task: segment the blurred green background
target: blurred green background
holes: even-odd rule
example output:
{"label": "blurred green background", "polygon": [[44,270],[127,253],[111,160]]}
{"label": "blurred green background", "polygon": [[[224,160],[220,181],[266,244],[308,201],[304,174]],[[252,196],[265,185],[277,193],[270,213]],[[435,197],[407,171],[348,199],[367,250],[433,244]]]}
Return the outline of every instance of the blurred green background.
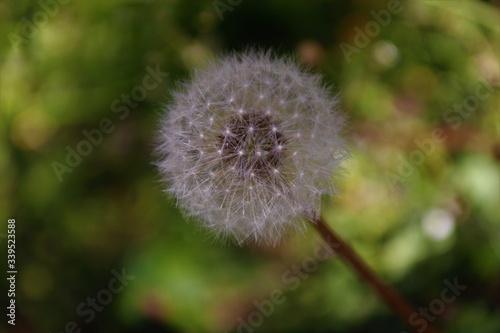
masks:
{"label": "blurred green background", "polygon": [[[348,139],[352,150],[338,198],[325,200],[323,216],[334,229],[349,241],[375,270],[417,307],[426,307],[441,296],[445,280],[466,285],[467,289],[443,308],[434,323],[446,332],[500,333],[499,94],[500,14],[498,1],[387,1],[195,0],[32,1],[8,0],[0,1],[0,183],[1,254],[6,259],[7,218],[16,218],[17,238],[17,324],[12,332],[69,332],[77,328],[84,332],[237,332],[242,319],[249,318],[257,309],[253,302],[268,300],[273,289],[283,290],[286,300],[261,320],[254,315],[253,332],[411,332],[344,263],[337,259],[325,261],[293,290],[281,275],[311,256],[321,240],[311,227],[304,235],[292,235],[278,247],[240,247],[217,242],[195,224],[185,220],[175,206],[174,200],[163,195],[151,155],[158,119],[176,81],[187,79],[192,67],[202,67],[212,56],[249,47],[272,47],[278,54],[293,55],[342,94],[344,107],[349,117]],[[107,291],[115,273],[124,271],[133,277],[117,294]],[[104,120],[108,132],[94,135],[95,144],[85,147],[86,133],[95,133]],[[105,301],[90,321],[88,297]],[[169,74],[149,81],[149,89],[142,88],[144,78],[156,69]],[[74,156],[69,168],[66,159],[72,148],[89,153],[79,161]],[[6,293],[7,281],[2,279],[2,300]]]}

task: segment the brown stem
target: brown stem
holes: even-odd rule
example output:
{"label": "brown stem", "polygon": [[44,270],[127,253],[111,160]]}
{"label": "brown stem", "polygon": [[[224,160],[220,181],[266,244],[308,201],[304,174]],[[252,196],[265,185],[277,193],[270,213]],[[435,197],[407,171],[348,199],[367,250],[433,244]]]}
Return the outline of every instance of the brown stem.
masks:
{"label": "brown stem", "polygon": [[419,326],[419,330],[412,326],[413,330],[418,333],[440,333],[424,318],[403,298],[392,288],[384,282],[374,271],[370,269],[356,253],[342,238],[332,231],[328,225],[319,217],[313,224],[327,243],[331,249],[350,265],[366,283],[368,283],[386,303],[390,307],[391,307],[408,326],[411,315],[414,322],[424,322],[427,324],[424,331],[421,330],[422,326]]}

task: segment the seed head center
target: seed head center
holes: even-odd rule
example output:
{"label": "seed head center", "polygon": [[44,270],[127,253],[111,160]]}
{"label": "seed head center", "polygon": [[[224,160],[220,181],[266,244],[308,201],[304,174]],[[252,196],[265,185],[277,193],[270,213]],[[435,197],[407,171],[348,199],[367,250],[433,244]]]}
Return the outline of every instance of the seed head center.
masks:
{"label": "seed head center", "polygon": [[282,165],[285,157],[287,144],[286,139],[280,130],[279,123],[275,121],[272,117],[264,112],[253,110],[249,110],[243,114],[238,114],[230,118],[225,127],[221,132],[220,139],[220,150],[224,163],[231,167],[235,167],[240,175],[244,176],[252,174],[261,178],[266,178]]}

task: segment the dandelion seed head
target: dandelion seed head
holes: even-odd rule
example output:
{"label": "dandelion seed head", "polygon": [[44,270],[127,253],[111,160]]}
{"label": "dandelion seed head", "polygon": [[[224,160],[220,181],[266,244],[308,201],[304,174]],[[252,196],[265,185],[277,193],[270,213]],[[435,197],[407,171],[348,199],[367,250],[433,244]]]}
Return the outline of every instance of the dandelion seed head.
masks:
{"label": "dandelion seed head", "polygon": [[176,197],[180,207],[218,235],[230,236],[240,244],[251,241],[276,245],[290,229],[304,229],[303,218],[316,219],[322,196],[336,194],[334,178],[338,177],[340,163],[349,155],[342,135],[345,119],[338,106],[338,98],[330,96],[328,89],[321,83],[321,77],[304,71],[292,60],[275,58],[268,53],[250,53],[227,56],[215,61],[205,71],[195,71],[190,81],[173,94],[174,98],[162,120],[157,142],[157,166],[167,186],[166,191]]}

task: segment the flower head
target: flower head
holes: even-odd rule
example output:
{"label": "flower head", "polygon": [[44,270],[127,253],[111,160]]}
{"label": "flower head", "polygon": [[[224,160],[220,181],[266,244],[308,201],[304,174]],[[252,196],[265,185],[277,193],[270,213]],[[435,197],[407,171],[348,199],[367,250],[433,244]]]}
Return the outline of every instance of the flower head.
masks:
{"label": "flower head", "polygon": [[159,157],[157,164],[164,180],[168,185],[167,191],[176,197],[180,206],[191,216],[195,217],[218,235],[231,235],[240,243],[251,240],[275,245],[289,228],[303,228],[303,218],[317,219],[322,196],[335,194],[333,173],[347,156],[347,149],[341,135],[345,121],[338,109],[338,98],[332,98],[318,76],[301,70],[292,60],[275,58],[268,53],[251,53],[228,56],[212,63],[206,71],[195,70],[190,82],[185,84],[176,92],[161,125],[157,150]]}

